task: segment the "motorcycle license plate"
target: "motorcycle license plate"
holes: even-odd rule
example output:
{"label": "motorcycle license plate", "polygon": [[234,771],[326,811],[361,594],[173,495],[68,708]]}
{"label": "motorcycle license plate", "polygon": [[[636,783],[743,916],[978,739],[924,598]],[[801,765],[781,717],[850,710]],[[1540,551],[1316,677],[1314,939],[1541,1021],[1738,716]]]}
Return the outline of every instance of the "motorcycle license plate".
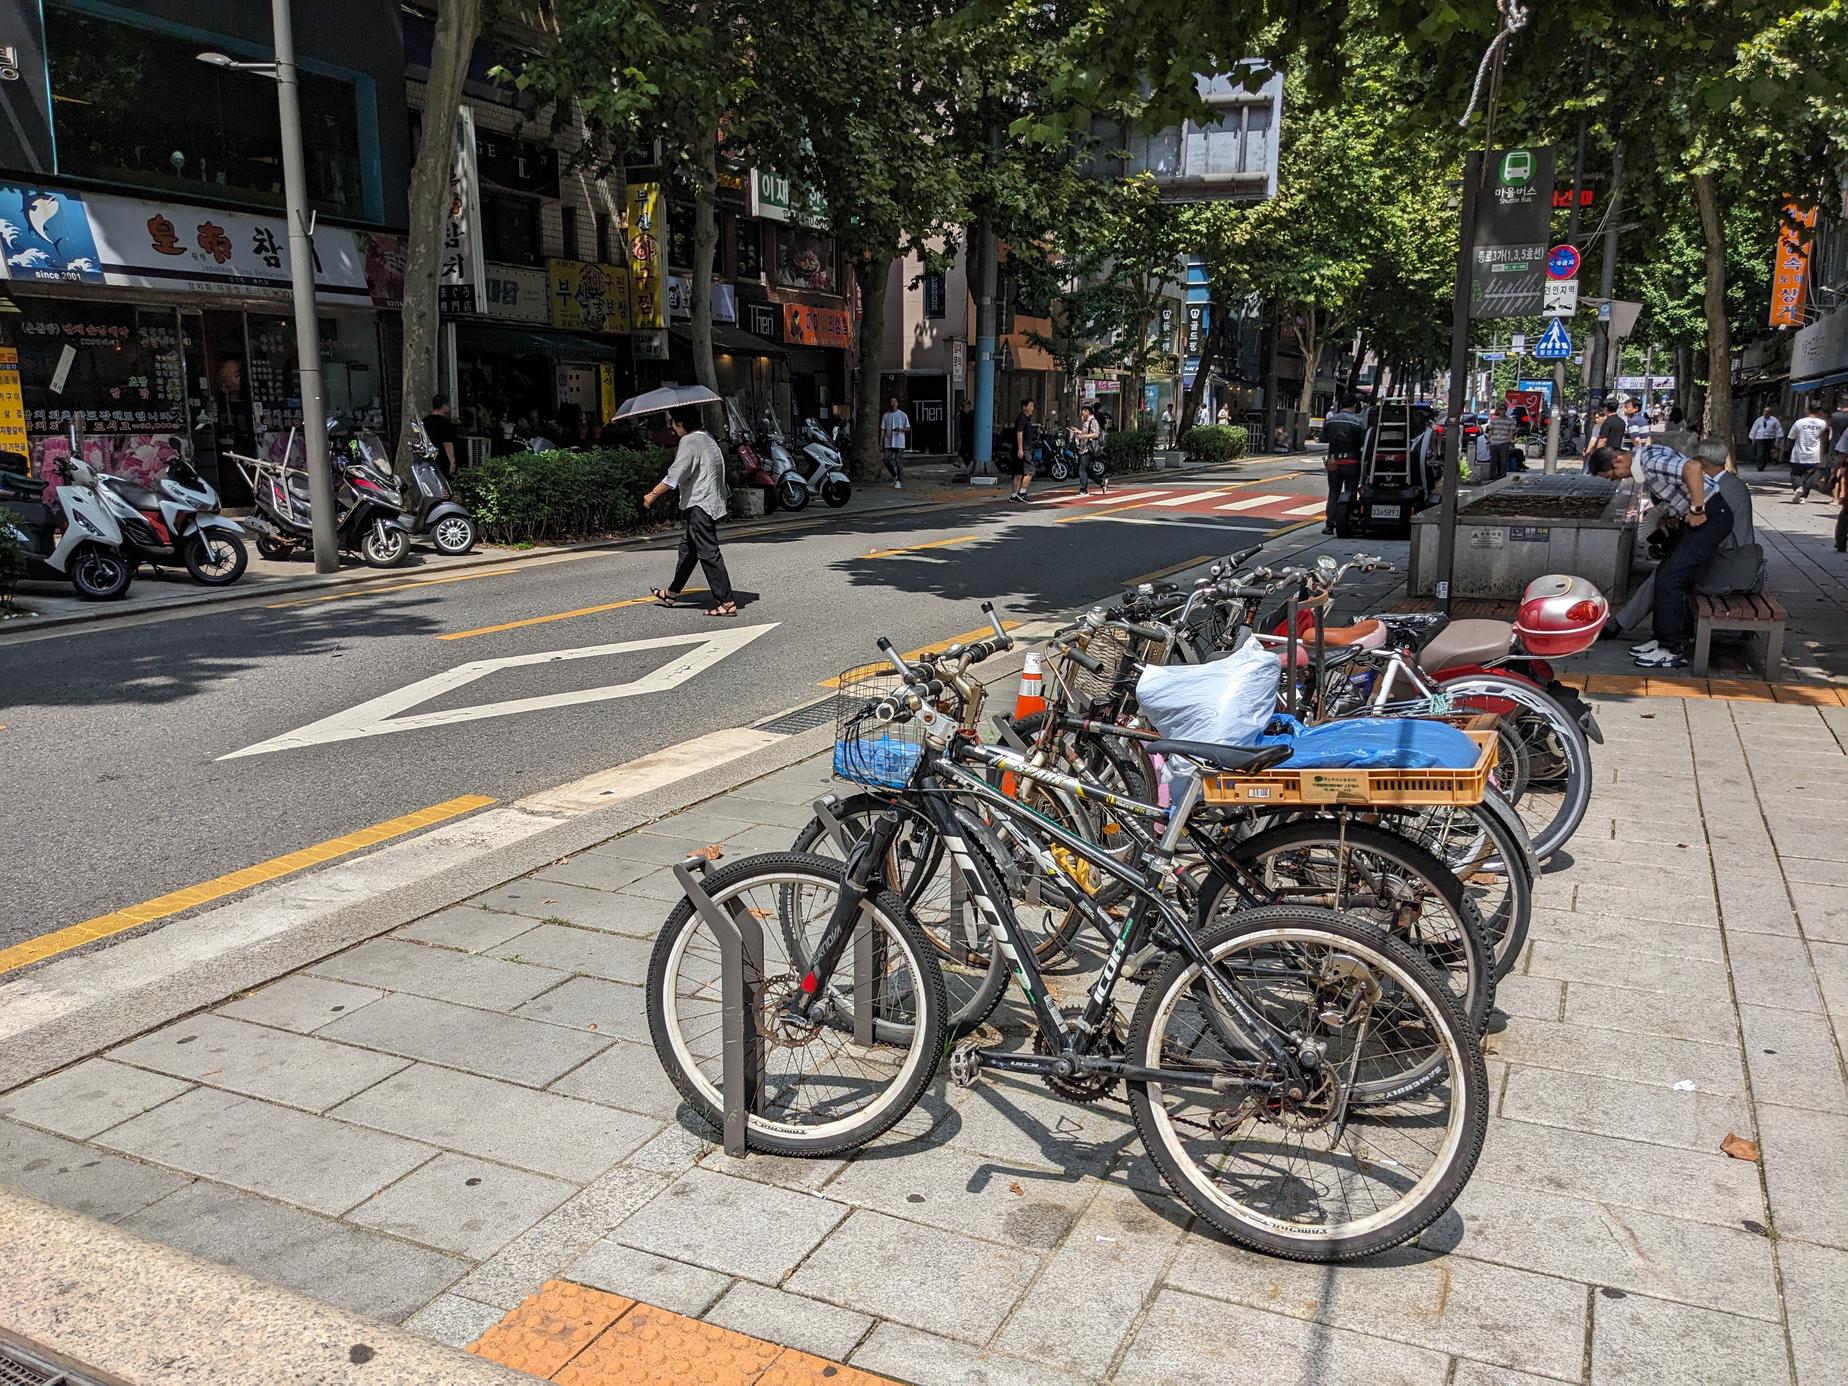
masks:
{"label": "motorcycle license plate", "polygon": [[1372,517],[1380,519],[1397,519],[1402,518],[1402,507],[1398,505],[1376,505],[1371,508]]}

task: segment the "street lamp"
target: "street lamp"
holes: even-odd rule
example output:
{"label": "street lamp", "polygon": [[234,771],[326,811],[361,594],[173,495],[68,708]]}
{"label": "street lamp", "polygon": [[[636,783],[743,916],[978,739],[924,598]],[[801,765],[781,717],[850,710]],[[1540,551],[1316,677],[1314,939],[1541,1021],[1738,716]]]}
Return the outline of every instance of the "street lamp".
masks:
{"label": "street lamp", "polygon": [[307,201],[290,0],[272,0],[275,60],[243,63],[218,52],[200,52],[197,60],[220,69],[268,76],[277,83],[292,289],[301,387],[304,446],[307,468],[316,572],[329,574],[339,569],[332,476],[329,463],[316,308],[311,222]]}

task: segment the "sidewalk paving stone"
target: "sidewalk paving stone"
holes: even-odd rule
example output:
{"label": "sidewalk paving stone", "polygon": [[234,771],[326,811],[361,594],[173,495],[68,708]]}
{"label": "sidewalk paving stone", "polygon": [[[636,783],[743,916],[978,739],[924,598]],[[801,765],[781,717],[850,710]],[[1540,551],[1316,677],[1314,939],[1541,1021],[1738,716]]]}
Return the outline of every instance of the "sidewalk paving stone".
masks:
{"label": "sidewalk paving stone", "polygon": [[429,1147],[391,1134],[359,1130],[343,1123],[230,1093],[197,1088],[96,1138],[104,1147],[333,1216],[347,1210],[426,1161],[436,1152]]}
{"label": "sidewalk paving stone", "polygon": [[1364,1273],[1350,1276],[1331,1275],[1327,1267],[1271,1260],[1205,1239],[1192,1238],[1182,1250],[1165,1279],[1167,1286],[1201,1296],[1447,1354],[1569,1378],[1578,1375],[1583,1353],[1587,1311],[1587,1288],[1582,1284],[1455,1256],[1439,1256],[1404,1248],[1367,1260]]}
{"label": "sidewalk paving stone", "polygon": [[590,1031],[611,1038],[618,1038],[640,1044],[650,1044],[642,987],[595,978],[573,977],[516,1008],[511,1014],[524,1018]]}
{"label": "sidewalk paving stone", "polygon": [[780,1283],[849,1214],[849,1208],[831,1199],[696,1168],[677,1180],[618,1227],[613,1238],[635,1249],[692,1261],[729,1275],[738,1275],[773,1285]]}
{"label": "sidewalk paving stone", "polygon": [[513,959],[575,975],[585,975],[638,986],[646,980],[646,972],[654,941],[582,928],[576,928],[544,923],[503,943],[493,951],[495,956]]}
{"label": "sidewalk paving stone", "polygon": [[1843,1314],[1843,1305],[1848,1303],[1848,1252],[1787,1239],[1780,1241],[1777,1254],[1782,1277],[1791,1345],[1799,1386],[1826,1386],[1841,1379],[1843,1362],[1848,1362],[1848,1314]]}
{"label": "sidewalk paving stone", "polygon": [[1676,1383],[1722,1386],[1750,1382],[1757,1386],[1787,1386],[1791,1379],[1783,1334],[1776,1325],[1679,1304],[1665,1304],[1631,1296],[1620,1299],[1599,1298],[1596,1308],[1596,1330],[1592,1346],[1592,1381],[1599,1386],[1652,1386],[1665,1380],[1664,1368]]}
{"label": "sidewalk paving stone", "polygon": [[1513,973],[1497,982],[1494,1005],[1506,1017],[1559,1021],[1564,1008],[1566,983],[1555,979],[1539,978]]}
{"label": "sidewalk paving stone", "polygon": [[76,1140],[85,1140],[188,1091],[193,1084],[98,1057],[84,1061],[0,1097],[0,1115]]}
{"label": "sidewalk paving stone", "polygon": [[1517,1066],[1510,1070],[1499,1113],[1511,1119],[1701,1151],[1714,1151],[1728,1132],[1740,1132],[1750,1127],[1750,1113],[1743,1098],[1701,1090],[1685,1091],[1559,1071]]}
{"label": "sidewalk paving stone", "polygon": [[[581,914],[608,920],[609,901],[579,893],[593,891],[611,895],[656,870],[662,864],[598,847],[576,855],[534,874],[529,880],[544,888],[543,907],[549,916],[570,917],[577,923]],[[545,917],[528,906],[520,918]],[[680,858],[685,856],[685,844],[679,844]],[[664,839],[647,839],[663,842],[663,852],[668,846]],[[609,922],[598,925],[610,929]]]}
{"label": "sidewalk paving stone", "polygon": [[281,978],[216,1008],[217,1014],[304,1034],[308,1034],[387,995],[380,989],[360,986],[298,972]]}
{"label": "sidewalk paving stone", "polygon": [[614,1038],[399,992],[321,1030],[320,1037],[529,1085],[543,1087],[613,1044]]}
{"label": "sidewalk paving stone", "polygon": [[889,1321],[879,1322],[851,1358],[852,1366],[900,1381],[929,1383],[933,1386],[1073,1386],[1072,1373],[1050,1365],[984,1350],[932,1333],[920,1331]]}
{"label": "sidewalk paving stone", "polygon": [[1041,1266],[1037,1255],[863,1209],[855,1211],[827,1237],[783,1286],[792,1291],[980,1346],[993,1337]]}
{"label": "sidewalk paving stone", "polygon": [[1635,954],[1623,949],[1555,943],[1541,938],[1532,945],[1525,971],[1532,976],[1552,977],[1570,982],[1590,982],[1633,990],[1668,992],[1679,998],[1710,999],[1723,1003],[1731,998],[1726,965],[1651,954]]}
{"label": "sidewalk paving stone", "polygon": [[1812,882],[1792,874],[1790,889],[1805,936],[1810,939],[1836,943],[1848,943],[1848,890],[1843,884]]}
{"label": "sidewalk paving stone", "polygon": [[676,1312],[696,1316],[704,1314],[734,1282],[731,1276],[667,1256],[641,1250],[605,1238],[569,1264],[564,1273],[569,1280]]}
{"label": "sidewalk paving stone", "polygon": [[341,1044],[210,1014],[201,1013],[110,1051],[111,1058],[143,1068],[313,1112],[322,1112],[403,1068],[407,1062]]}
{"label": "sidewalk paving stone", "polygon": [[1821,1014],[1824,1008],[1804,940],[1741,932],[1728,940],[1729,958],[1738,1004]]}
{"label": "sidewalk paving stone", "polygon": [[[1557,943],[1651,953],[1720,964],[1726,961],[1723,933],[1718,926],[1692,922],[1673,923],[1588,911],[1582,901],[1579,910],[1568,912],[1546,908],[1535,908],[1530,923],[1529,938]],[[1600,908],[1603,902],[1593,896],[1592,904]]]}
{"label": "sidewalk paving stone", "polygon": [[1773,1217],[1779,1235],[1848,1249],[1848,1116],[1761,1103],[1758,1107],[1760,1145]]}
{"label": "sidewalk paving stone", "polygon": [[531,921],[524,916],[512,915],[468,905],[456,905],[403,926],[391,932],[393,938],[435,945],[473,954],[483,953],[531,927]]}
{"label": "sidewalk paving stone", "polygon": [[508,1008],[530,999],[564,979],[555,972],[483,956],[474,956],[394,939],[376,939],[315,964],[311,970],[317,975],[484,1009]]}
{"label": "sidewalk paving stone", "polygon": [[1793,936],[1798,932],[1797,916],[1791,905],[1791,889],[1780,876],[1753,874],[1730,864],[1715,874],[1722,915],[1728,933],[1756,933]]}
{"label": "sidewalk paving stone", "polygon": [[116,1222],[192,1183],[187,1176],[145,1164],[8,1121],[0,1120],[0,1185],[43,1202],[108,1222]]}
{"label": "sidewalk paving stone", "polygon": [[477,1340],[505,1316],[503,1309],[450,1293],[439,1295],[404,1321],[402,1327],[431,1340],[461,1350]]}
{"label": "sidewalk paving stone", "polygon": [[[533,875],[472,898],[468,903],[520,915],[537,922],[555,918],[584,927],[619,933],[640,934],[646,911],[639,911],[635,899],[604,890]],[[658,919],[652,927],[658,929]]]}
{"label": "sidewalk paving stone", "polygon": [[1848,943],[1842,944],[1817,941],[1810,944],[1810,956],[1828,1014],[1838,1023],[1848,1020]]}
{"label": "sidewalk paving stone", "polygon": [[466,1261],[341,1222],[333,1221],[209,1181],[199,1181],[123,1221],[129,1231],[291,1287],[346,1309],[399,1323],[468,1270]]}
{"label": "sidewalk paving stone", "polygon": [[1591,981],[1572,980],[1565,987],[1565,1022],[1624,1033],[1655,1035],[1706,1042],[1730,1042],[1736,1034],[1736,1021],[1731,998],[1707,994],[1695,997],[1609,986]]}
{"label": "sidewalk paving stone", "polygon": [[575,1184],[445,1152],[346,1214],[346,1220],[480,1262],[577,1192]]}
{"label": "sidewalk paving stone", "polygon": [[647,1118],[482,1077],[417,1063],[334,1110],[332,1116],[429,1144],[584,1184],[605,1172],[652,1135],[658,1124]]}
{"label": "sidewalk paving stone", "polygon": [[748,1335],[784,1344],[835,1362],[846,1361],[875,1322],[869,1316],[748,1281],[736,1281],[705,1315],[707,1321]]}
{"label": "sidewalk paving stone", "polygon": [[1688,1080],[1698,1084],[1699,1090],[1743,1097],[1745,1089],[1740,1053],[1736,1041],[1725,1039],[1712,1043],[1628,1034],[1577,1025],[1534,1021],[1490,1038],[1486,1052],[1514,1066],[1544,1068],[1647,1085],[1671,1087]]}
{"label": "sidewalk paving stone", "polygon": [[552,1083],[549,1091],[627,1110],[663,1121],[674,1121],[684,1101],[664,1072],[651,1047],[621,1041]]}
{"label": "sidewalk paving stone", "polygon": [[1745,1038],[1745,1054],[1750,1069],[1755,1102],[1805,1108],[1848,1115],[1848,1084],[1844,1083],[1842,1066],[1828,1022],[1823,1017],[1745,1006],[1740,1011]]}

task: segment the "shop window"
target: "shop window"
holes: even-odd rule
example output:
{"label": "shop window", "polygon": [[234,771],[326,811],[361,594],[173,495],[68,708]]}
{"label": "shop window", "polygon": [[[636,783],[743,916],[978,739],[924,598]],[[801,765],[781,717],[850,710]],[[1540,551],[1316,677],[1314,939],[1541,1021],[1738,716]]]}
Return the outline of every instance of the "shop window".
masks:
{"label": "shop window", "polygon": [[612,263],[611,219],[607,214],[598,213],[595,217],[596,259],[598,263],[608,264]]}
{"label": "shop window", "polygon": [[735,260],[736,264],[735,277],[739,279],[760,281],[764,270],[762,223],[755,220],[740,220],[737,227]]}
{"label": "shop window", "polygon": [[[60,171],[120,186],[281,206],[285,203],[275,83],[256,75],[224,71],[198,62],[196,55],[211,44],[156,32],[118,19],[51,3],[45,17]],[[382,213],[362,183],[362,134],[353,82],[301,70],[299,90],[307,188],[311,204],[326,214],[375,221]]]}
{"label": "shop window", "polygon": [[672,201],[669,205],[668,247],[670,268],[678,270],[690,270],[693,265],[695,208],[690,204]]}
{"label": "shop window", "polygon": [[497,262],[524,265],[541,265],[544,260],[540,231],[539,203],[533,199],[483,192],[481,209],[484,258]]}
{"label": "shop window", "polygon": [[563,257],[569,259],[581,259],[578,234],[578,213],[575,207],[566,206],[561,208],[561,234],[563,249]]}
{"label": "shop window", "polygon": [[777,288],[838,294],[837,257],[834,239],[825,232],[801,226],[787,225],[777,227],[776,241],[777,253],[772,281]]}
{"label": "shop window", "polygon": [[946,315],[946,292],[945,275],[939,271],[926,271],[922,278],[923,318],[934,320],[943,319]]}

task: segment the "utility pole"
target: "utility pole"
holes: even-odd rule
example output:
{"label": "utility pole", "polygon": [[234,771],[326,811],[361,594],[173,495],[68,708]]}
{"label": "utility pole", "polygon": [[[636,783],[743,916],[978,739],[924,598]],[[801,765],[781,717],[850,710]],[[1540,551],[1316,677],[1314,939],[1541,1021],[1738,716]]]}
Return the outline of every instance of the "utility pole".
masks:
{"label": "utility pole", "polygon": [[1477,209],[1486,160],[1483,150],[1470,150],[1464,163],[1459,248],[1454,292],[1453,331],[1446,416],[1437,563],[1436,599],[1440,612],[1450,612],[1457,523],[1460,449],[1462,445],[1464,402],[1473,360],[1470,345],[1471,280],[1475,248]]}
{"label": "utility pole", "polygon": [[[1546,440],[1543,469],[1546,474],[1556,474],[1565,401],[1566,370],[1565,361],[1555,361],[1553,368],[1553,402]],[[1576,248],[1580,219],[1580,203],[1584,177],[1585,146],[1587,135],[1588,112],[1582,110],[1577,124],[1574,170],[1566,242]],[[1591,52],[1587,47],[1581,86],[1588,89],[1591,70]]]}
{"label": "utility pole", "polygon": [[[978,285],[976,289],[977,325],[974,370],[974,435],[970,482],[979,486],[999,483],[993,459],[996,383],[998,256],[992,215],[985,212],[975,230]],[[998,142],[998,131],[992,125],[988,136],[991,151]]]}
{"label": "utility pole", "polygon": [[[1620,140],[1613,149],[1611,179],[1611,194],[1606,208],[1600,283],[1600,291],[1604,306],[1600,312],[1609,312],[1614,290],[1614,273],[1618,243],[1623,163],[1622,144]],[[1600,400],[1604,397],[1609,378],[1609,360],[1611,345],[1611,321],[1600,319],[1589,364],[1591,374],[1590,393]]]}

